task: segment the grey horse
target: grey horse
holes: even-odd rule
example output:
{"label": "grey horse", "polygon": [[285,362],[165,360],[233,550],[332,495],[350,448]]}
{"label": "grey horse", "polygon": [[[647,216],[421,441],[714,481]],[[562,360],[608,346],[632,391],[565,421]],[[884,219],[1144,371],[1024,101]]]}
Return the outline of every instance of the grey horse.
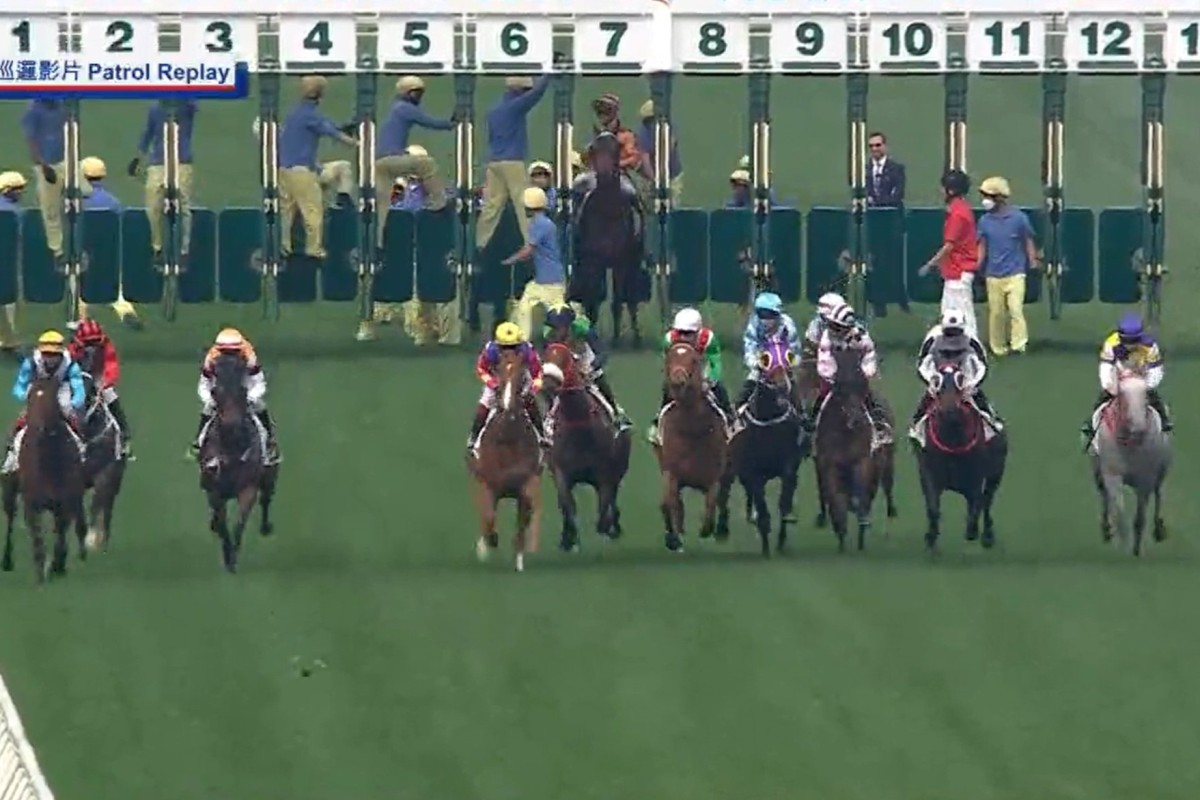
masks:
{"label": "grey horse", "polygon": [[1148,502],[1152,494],[1154,499],[1154,539],[1159,542],[1166,538],[1166,526],[1161,513],[1162,488],[1171,460],[1170,437],[1163,431],[1161,417],[1149,406],[1147,382],[1140,373],[1123,369],[1119,377],[1117,396],[1103,412],[1090,453],[1096,485],[1102,500],[1102,534],[1105,541],[1112,540],[1115,526],[1119,543],[1128,543],[1128,532],[1124,522],[1124,486],[1135,490],[1137,504],[1133,524],[1132,554],[1140,557]]}

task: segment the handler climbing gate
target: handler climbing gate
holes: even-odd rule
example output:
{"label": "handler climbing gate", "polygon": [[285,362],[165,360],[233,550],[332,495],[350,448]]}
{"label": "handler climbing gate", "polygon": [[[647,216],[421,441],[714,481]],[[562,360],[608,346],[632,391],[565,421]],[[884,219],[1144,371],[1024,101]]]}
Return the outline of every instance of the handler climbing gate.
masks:
{"label": "handler climbing gate", "polygon": [[[582,0],[561,0],[547,17],[542,3],[447,0],[417,14],[363,2],[318,11],[295,0],[245,0],[229,13],[183,10],[181,48],[206,46],[195,26],[226,21],[257,78],[260,208],[192,209],[189,241],[185,247],[178,103],[168,103],[163,127],[163,250],[154,253],[144,209],[83,213],[79,168],[81,130],[87,126],[78,100],[68,101],[62,213],[63,253],[53,260],[39,212],[0,217],[0,254],[21,265],[20,276],[0,279],[0,302],[20,293],[27,303],[61,303],[72,317],[81,301],[107,304],[123,292],[134,303],[160,303],[168,321],[189,304],[222,301],[260,305],[266,319],[278,318],[282,306],[319,300],[355,304],[360,320],[370,319],[374,302],[457,302],[464,318],[486,303],[502,313],[529,277],[529,267],[499,264],[522,244],[514,208],[509,207],[488,247],[476,252],[476,82],[479,75],[554,72],[554,210],[566,262],[574,258],[571,152],[577,147],[573,114],[577,76],[647,74],[655,145],[645,260],[662,315],[683,303],[745,304],[755,290],[770,286],[790,302],[841,289],[858,305],[937,301],[939,285],[916,271],[941,243],[942,208],[875,207],[869,203],[869,89],[879,75],[941,75],[944,95],[944,167],[968,167],[968,93],[975,73],[1041,75],[1042,206],[1031,209],[1045,268],[1028,282],[1026,302],[1047,301],[1056,320],[1074,303],[1143,303],[1149,319],[1158,320],[1166,270],[1164,136],[1166,75],[1200,71],[1199,10],[1191,0],[1147,0],[1119,11],[1103,0],[1075,0],[1039,6],[1025,0],[962,0],[950,16],[941,0],[793,0],[741,0],[735,9],[694,0],[665,4],[612,0],[601,8]],[[322,260],[306,258],[302,230],[283,230],[278,153],[282,80],[318,63],[326,71],[356,75],[357,206],[327,210]],[[454,197],[445,210],[379,214],[375,118],[381,69],[391,73],[455,74]],[[670,176],[674,84],[684,73],[746,76],[751,194],[749,207],[711,210],[674,206]],[[1066,204],[1067,77],[1080,71],[1125,74],[1141,86],[1141,199],[1127,206],[1101,209]],[[845,81],[846,90],[847,202],[804,210],[778,205],[772,193],[772,83],[795,75]],[[122,21],[118,12],[87,11],[88,21]],[[62,12],[50,8],[27,16],[61,22]],[[136,41],[158,42],[157,31]]]}

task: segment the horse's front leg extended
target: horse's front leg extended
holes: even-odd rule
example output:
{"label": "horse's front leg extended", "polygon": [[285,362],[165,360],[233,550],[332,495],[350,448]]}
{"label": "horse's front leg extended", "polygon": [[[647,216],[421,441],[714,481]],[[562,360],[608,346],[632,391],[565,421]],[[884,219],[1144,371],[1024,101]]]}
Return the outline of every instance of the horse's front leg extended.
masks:
{"label": "horse's front leg extended", "polygon": [[852,487],[854,508],[858,526],[857,543],[857,550],[865,549],[866,538],[871,525],[871,508],[875,489],[874,485],[873,462],[869,457],[859,462],[852,474],[853,485]]}
{"label": "horse's front leg extended", "polygon": [[87,545],[88,539],[88,516],[85,510],[84,503],[84,499],[81,494],[74,506],[70,521],[73,523],[79,549],[79,557],[81,561],[86,561],[88,549]]}
{"label": "horse's front leg extended", "polygon": [[1154,492],[1154,527],[1153,534],[1155,541],[1160,542],[1164,541],[1167,537],[1167,530],[1164,519],[1162,515],[1162,489],[1165,478],[1166,471],[1164,467],[1156,481]]}
{"label": "horse's front leg extended", "polygon": [[683,510],[678,483],[670,472],[662,472],[660,508],[663,517],[665,531],[664,538],[666,549],[676,552],[682,550]]}
{"label": "horse's front leg extended", "polygon": [[819,528],[824,528],[828,523],[828,512],[826,496],[822,473],[819,462],[814,459],[813,464],[817,487],[818,513],[814,522],[815,526]]}
{"label": "horse's front leg extended", "polygon": [[[573,552],[578,549],[578,531],[576,517],[577,510],[573,495],[573,491],[568,476],[560,469],[555,469],[553,475],[558,503],[562,519],[562,526],[560,536],[560,549],[565,552]],[[599,513],[603,514],[604,509],[602,504],[599,509]]]}
{"label": "horse's front leg extended", "polygon": [[51,569],[52,574],[61,576],[66,574],[67,570],[68,548],[67,540],[69,528],[72,522],[72,515],[71,506],[61,505],[54,510],[54,532],[55,536],[53,558]]}
{"label": "horse's front leg extended", "polygon": [[927,550],[931,553],[936,552],[940,531],[940,503],[942,490],[935,479],[930,473],[930,468],[919,454],[918,464],[921,486],[927,514],[927,531],[925,535],[925,543]]}
{"label": "horse's front leg extended", "polygon": [[261,514],[259,531],[262,536],[270,536],[273,532],[273,524],[270,518],[270,510],[276,486],[277,472],[278,466],[273,466],[264,470],[264,475],[260,484],[259,501]]}
{"label": "horse's front leg extended", "polygon": [[1136,497],[1136,505],[1133,526],[1133,537],[1132,552],[1134,556],[1140,556],[1142,552],[1142,547],[1146,518],[1146,510],[1149,500],[1149,491],[1139,487]]}
{"label": "horse's front leg extended", "polygon": [[258,497],[258,484],[255,482],[239,490],[237,497],[238,516],[233,535],[233,539],[235,551],[235,556],[240,553],[244,532],[249,520]]}
{"label": "horse's front leg extended", "polygon": [[228,526],[226,501],[220,496],[219,492],[214,491],[209,494],[209,500],[211,512],[210,528],[218,537],[221,546],[223,563],[227,571],[231,573],[236,572],[236,555],[235,550]]}
{"label": "horse's front leg extended", "polygon": [[36,578],[39,583],[44,582],[49,574],[49,562],[47,558],[46,547],[40,520],[40,514],[34,507],[32,502],[27,498],[25,502],[25,524],[31,539],[33,561],[36,573]]}
{"label": "horse's front leg extended", "polygon": [[777,551],[783,552],[787,537],[787,525],[797,522],[794,514],[795,496],[797,490],[799,463],[797,462],[795,467],[785,470],[781,480],[779,503],[780,520],[777,538]]}
{"label": "horse's front leg extended", "polygon": [[13,557],[13,545],[12,541],[17,505],[18,488],[15,479],[9,477],[4,479],[2,488],[4,513],[6,518],[6,529],[5,542],[2,559],[0,559],[0,570],[7,572],[14,570]]}

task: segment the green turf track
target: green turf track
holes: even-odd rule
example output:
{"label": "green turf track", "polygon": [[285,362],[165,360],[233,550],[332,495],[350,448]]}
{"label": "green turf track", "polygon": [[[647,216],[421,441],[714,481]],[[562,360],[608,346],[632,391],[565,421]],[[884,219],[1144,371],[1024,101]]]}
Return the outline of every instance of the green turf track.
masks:
{"label": "green turf track", "polygon": [[[997,364],[988,388],[1010,423],[1013,455],[996,510],[1002,549],[987,556],[961,542],[961,502],[947,501],[943,562],[931,566],[921,554],[922,513],[911,457],[898,454],[900,519],[886,540],[880,526],[865,555],[836,556],[831,534],[811,529],[812,469],[806,464],[801,491],[802,523],[792,556],[763,564],[748,526],[739,519],[728,547],[697,545],[675,558],[662,551],[653,458],[640,442],[623,498],[627,538],[606,549],[589,533],[580,556],[556,554],[558,512],[547,510],[543,553],[517,578],[503,557],[481,567],[471,555],[476,529],[460,450],[478,390],[467,352],[416,353],[392,334],[373,346],[353,343],[352,307],[286,308],[280,325],[260,324],[256,308],[186,308],[179,322],[117,337],[127,357],[123,388],[140,448],[118,507],[113,552],[38,593],[22,537],[17,573],[0,577],[0,663],[58,798],[324,800],[335,797],[464,800],[812,798],[946,800],[1193,798],[1200,783],[1195,618],[1197,604],[1197,435],[1190,400],[1198,390],[1194,263],[1199,165],[1189,141],[1200,122],[1200,88],[1180,78],[1168,93],[1170,245],[1166,390],[1180,420],[1166,510],[1173,537],[1138,564],[1100,544],[1096,502],[1074,432],[1095,391],[1095,346],[1116,307],[1070,307],[1054,327],[1039,306],[1031,318],[1037,353]],[[267,362],[285,454],[275,540],[248,539],[242,574],[223,575],[193,468],[180,457],[195,424],[195,368],[201,349],[219,322],[244,324]],[[1075,204],[1137,203],[1138,96],[1135,80],[1076,79],[1068,99],[1068,195]],[[795,80],[775,86],[776,184],[804,204],[843,198],[842,83]],[[1003,172],[1022,202],[1036,202],[1040,101],[1036,81],[986,79],[972,84],[970,162],[973,174]],[[742,81],[688,79],[676,90],[690,200],[714,206],[744,145]],[[933,201],[941,150],[941,94],[935,78],[874,81],[870,125],[886,129],[910,173],[910,199]],[[252,204],[255,155],[247,136],[253,105],[206,104],[196,144],[199,198],[207,205]],[[918,396],[910,358],[924,321],[895,315],[875,326],[885,345],[886,394],[905,416]],[[130,157],[143,104],[86,105],[84,147],[117,166]],[[618,355],[610,374],[636,420],[646,422],[657,400],[653,357]],[[549,146],[550,102],[531,124],[539,151]],[[348,115],[351,93],[342,83],[327,101],[331,114]],[[57,321],[52,309],[34,309],[25,330]],[[634,82],[615,82],[629,106],[644,98]],[[133,181],[115,176],[112,186],[130,201],[139,195]],[[580,120],[586,98],[610,84],[588,80],[580,88]],[[448,112],[451,101],[434,87],[428,106]],[[11,132],[19,109],[5,105],[0,117]],[[304,679],[298,669],[319,659],[329,665]],[[420,139],[445,155],[449,137]],[[713,97],[731,106],[711,114]]]}

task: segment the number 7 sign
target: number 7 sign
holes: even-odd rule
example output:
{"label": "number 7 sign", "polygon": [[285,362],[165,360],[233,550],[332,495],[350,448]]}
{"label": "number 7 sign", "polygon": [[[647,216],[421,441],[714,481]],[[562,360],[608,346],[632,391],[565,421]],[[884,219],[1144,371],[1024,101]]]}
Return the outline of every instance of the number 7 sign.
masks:
{"label": "number 7 sign", "polygon": [[582,72],[624,70],[640,72],[652,49],[652,21],[650,17],[597,17],[577,17],[575,29],[575,63]]}

